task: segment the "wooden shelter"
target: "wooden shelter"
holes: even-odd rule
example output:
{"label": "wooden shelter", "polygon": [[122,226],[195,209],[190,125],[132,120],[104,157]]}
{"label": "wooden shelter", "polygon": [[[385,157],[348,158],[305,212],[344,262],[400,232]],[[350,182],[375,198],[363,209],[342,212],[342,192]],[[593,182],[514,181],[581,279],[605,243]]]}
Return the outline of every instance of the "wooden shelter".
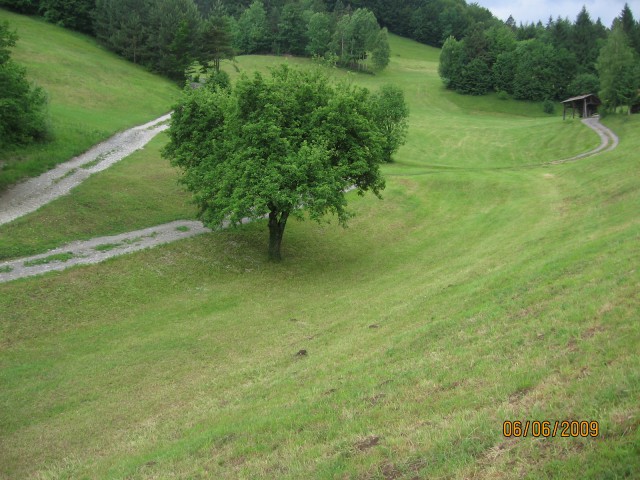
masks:
{"label": "wooden shelter", "polygon": [[592,94],[583,95],[574,97],[567,99],[562,102],[564,106],[563,115],[563,121],[566,117],[566,112],[569,107],[572,111],[572,118],[575,116],[576,110],[581,118],[586,118],[597,113],[597,108],[602,102],[596,95]]}

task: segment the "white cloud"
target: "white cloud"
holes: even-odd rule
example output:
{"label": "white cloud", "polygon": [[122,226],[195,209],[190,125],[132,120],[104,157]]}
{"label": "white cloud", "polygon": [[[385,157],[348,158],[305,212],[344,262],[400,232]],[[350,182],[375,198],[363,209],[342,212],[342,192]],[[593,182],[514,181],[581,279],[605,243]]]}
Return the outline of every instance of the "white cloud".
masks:
{"label": "white cloud", "polygon": [[[619,15],[625,4],[625,0],[517,0],[471,0],[467,3],[475,2],[487,8],[498,18],[505,20],[512,14],[517,23],[536,23],[539,19],[545,25],[549,17],[568,17],[571,21],[575,20],[583,5],[586,7],[593,21],[599,18],[605,26],[610,27],[613,19]],[[636,20],[640,15],[637,6],[634,7],[633,2],[628,2]]]}

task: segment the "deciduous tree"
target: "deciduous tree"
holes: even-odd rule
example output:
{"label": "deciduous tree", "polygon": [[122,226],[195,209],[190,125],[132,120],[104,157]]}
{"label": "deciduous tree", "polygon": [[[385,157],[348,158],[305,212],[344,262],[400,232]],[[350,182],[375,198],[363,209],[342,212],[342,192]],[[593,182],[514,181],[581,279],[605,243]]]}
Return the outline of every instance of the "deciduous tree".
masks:
{"label": "deciduous tree", "polygon": [[330,49],[331,41],[333,33],[332,19],[329,14],[322,12],[317,12],[310,17],[307,30],[307,35],[309,40],[306,48],[306,52],[311,55],[324,56]]}
{"label": "deciduous tree", "polygon": [[266,10],[261,0],[254,0],[249,8],[244,11],[240,16],[237,23],[236,36],[234,44],[238,51],[246,54],[266,52],[270,44]]}
{"label": "deciduous tree", "polygon": [[597,68],[600,79],[600,96],[607,109],[614,110],[621,105],[630,105],[636,100],[640,83],[640,72],[639,63],[634,51],[630,46],[621,24],[617,22],[606,43],[601,50],[597,63]]}
{"label": "deciduous tree", "polygon": [[379,168],[383,158],[384,140],[376,124],[369,92],[363,88],[346,85],[332,86],[323,72],[297,70],[282,66],[272,70],[270,79],[256,73],[253,79],[243,76],[232,90],[202,88],[188,93],[182,102],[176,107],[169,133],[171,141],[163,152],[182,172],[182,181],[193,194],[204,224],[217,228],[226,220],[238,225],[243,217],[256,219],[268,217],[270,259],[280,260],[282,238],[289,216],[302,217],[305,211],[311,219],[319,221],[328,213],[335,213],[342,225],[350,217],[344,191],[353,185],[360,194],[370,190],[377,195],[385,186]]}
{"label": "deciduous tree", "polygon": [[374,117],[384,139],[383,152],[383,158],[385,162],[392,162],[392,156],[399,148],[405,142],[408,130],[408,120],[409,110],[404,99],[404,93],[400,88],[392,84],[388,84],[381,87],[380,91],[373,95],[373,101],[372,101]]}
{"label": "deciduous tree", "polygon": [[390,61],[390,48],[388,40],[387,28],[379,29],[372,52],[372,60],[374,67],[378,70],[382,70],[387,67]]}

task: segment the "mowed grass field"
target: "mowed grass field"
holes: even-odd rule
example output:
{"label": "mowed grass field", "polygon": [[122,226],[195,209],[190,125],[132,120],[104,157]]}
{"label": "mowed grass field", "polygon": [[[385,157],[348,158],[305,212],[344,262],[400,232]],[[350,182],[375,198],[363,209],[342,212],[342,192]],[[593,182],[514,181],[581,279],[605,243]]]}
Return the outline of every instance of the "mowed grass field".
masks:
{"label": "mowed grass field", "polygon": [[[636,478],[640,473],[640,377],[638,308],[640,303],[640,185],[636,153],[640,147],[640,118],[611,116],[605,121],[622,139],[617,150],[564,165],[524,167],[574,155],[598,144],[597,136],[578,122],[542,115],[540,106],[486,98],[461,97],[443,90],[437,75],[437,50],[392,36],[393,61],[387,71],[378,76],[352,75],[353,81],[374,88],[388,81],[403,86],[411,111],[409,140],[386,170],[388,184],[383,198],[348,196],[355,216],[347,230],[332,224],[291,221],[285,233],[282,264],[266,261],[267,231],[264,222],[202,236],[90,266],[0,285],[0,478],[322,478],[385,479]],[[175,185],[176,175],[157,154],[166,137],[160,137],[143,151],[93,178],[67,196],[18,221],[0,227],[4,257],[40,251],[65,241],[148,226],[193,212]],[[504,438],[502,430],[504,420],[598,420],[598,438]],[[264,69],[281,58],[246,57],[238,59],[241,70]]]}
{"label": "mowed grass field", "polygon": [[6,164],[0,170],[0,190],[25,177],[36,175],[79,154],[118,131],[147,122],[169,111],[181,91],[178,86],[122,59],[100,47],[95,40],[83,35],[73,33],[38,19],[22,16],[0,9],[0,22],[8,21],[19,37],[16,46],[12,50],[12,58],[18,63],[26,67],[28,78],[48,92],[51,141],[33,145],[25,149],[17,149],[0,152],[0,160]]}

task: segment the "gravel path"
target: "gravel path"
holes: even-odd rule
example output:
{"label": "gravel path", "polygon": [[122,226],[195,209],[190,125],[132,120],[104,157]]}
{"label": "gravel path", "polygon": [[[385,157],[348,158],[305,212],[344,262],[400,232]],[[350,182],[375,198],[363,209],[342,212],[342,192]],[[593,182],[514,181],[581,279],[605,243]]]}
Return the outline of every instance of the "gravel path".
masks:
{"label": "gravel path", "polygon": [[[0,225],[33,211],[52,200],[66,193],[93,173],[103,170],[148,143],[154,136],[169,127],[165,124],[170,118],[169,114],[153,121],[118,134],[81,155],[36,178],[17,185],[0,197]],[[59,271],[77,265],[98,263],[112,257],[148,248],[211,231],[200,222],[184,220],[117,235],[100,237],[85,241],[73,242],[43,254],[0,263],[0,283],[53,271]],[[579,155],[545,164],[559,164],[573,161],[616,148],[619,142],[618,137],[605,126],[601,125],[598,118],[582,119],[582,123],[595,130],[602,142],[597,148]],[[241,223],[249,223],[246,217]],[[228,227],[226,222],[221,228]]]}
{"label": "gravel path", "polygon": [[190,237],[210,231],[197,221],[176,221],[170,223],[118,235],[99,237],[84,241],[76,241],[39,255],[0,263],[0,283],[53,271],[63,270],[72,266],[98,263],[112,257],[128,253]]}
{"label": "gravel path", "polygon": [[74,187],[78,185],[92,174],[103,170],[126,157],[135,151],[142,148],[156,135],[167,128],[171,113],[145,124],[138,126],[117,134],[105,141],[100,143],[81,155],[72,159],[37,177],[15,185],[11,187],[0,195],[0,225],[7,223],[26,214],[34,211],[53,200],[67,193]]}
{"label": "gravel path", "polygon": [[600,123],[599,117],[592,117],[581,120],[583,121],[581,122],[596,132],[599,136],[601,140],[601,144],[596,148],[587,152],[565,159],[549,162],[546,164],[560,164],[574,161],[606,151],[614,150],[619,145],[619,139],[615,133]]}

